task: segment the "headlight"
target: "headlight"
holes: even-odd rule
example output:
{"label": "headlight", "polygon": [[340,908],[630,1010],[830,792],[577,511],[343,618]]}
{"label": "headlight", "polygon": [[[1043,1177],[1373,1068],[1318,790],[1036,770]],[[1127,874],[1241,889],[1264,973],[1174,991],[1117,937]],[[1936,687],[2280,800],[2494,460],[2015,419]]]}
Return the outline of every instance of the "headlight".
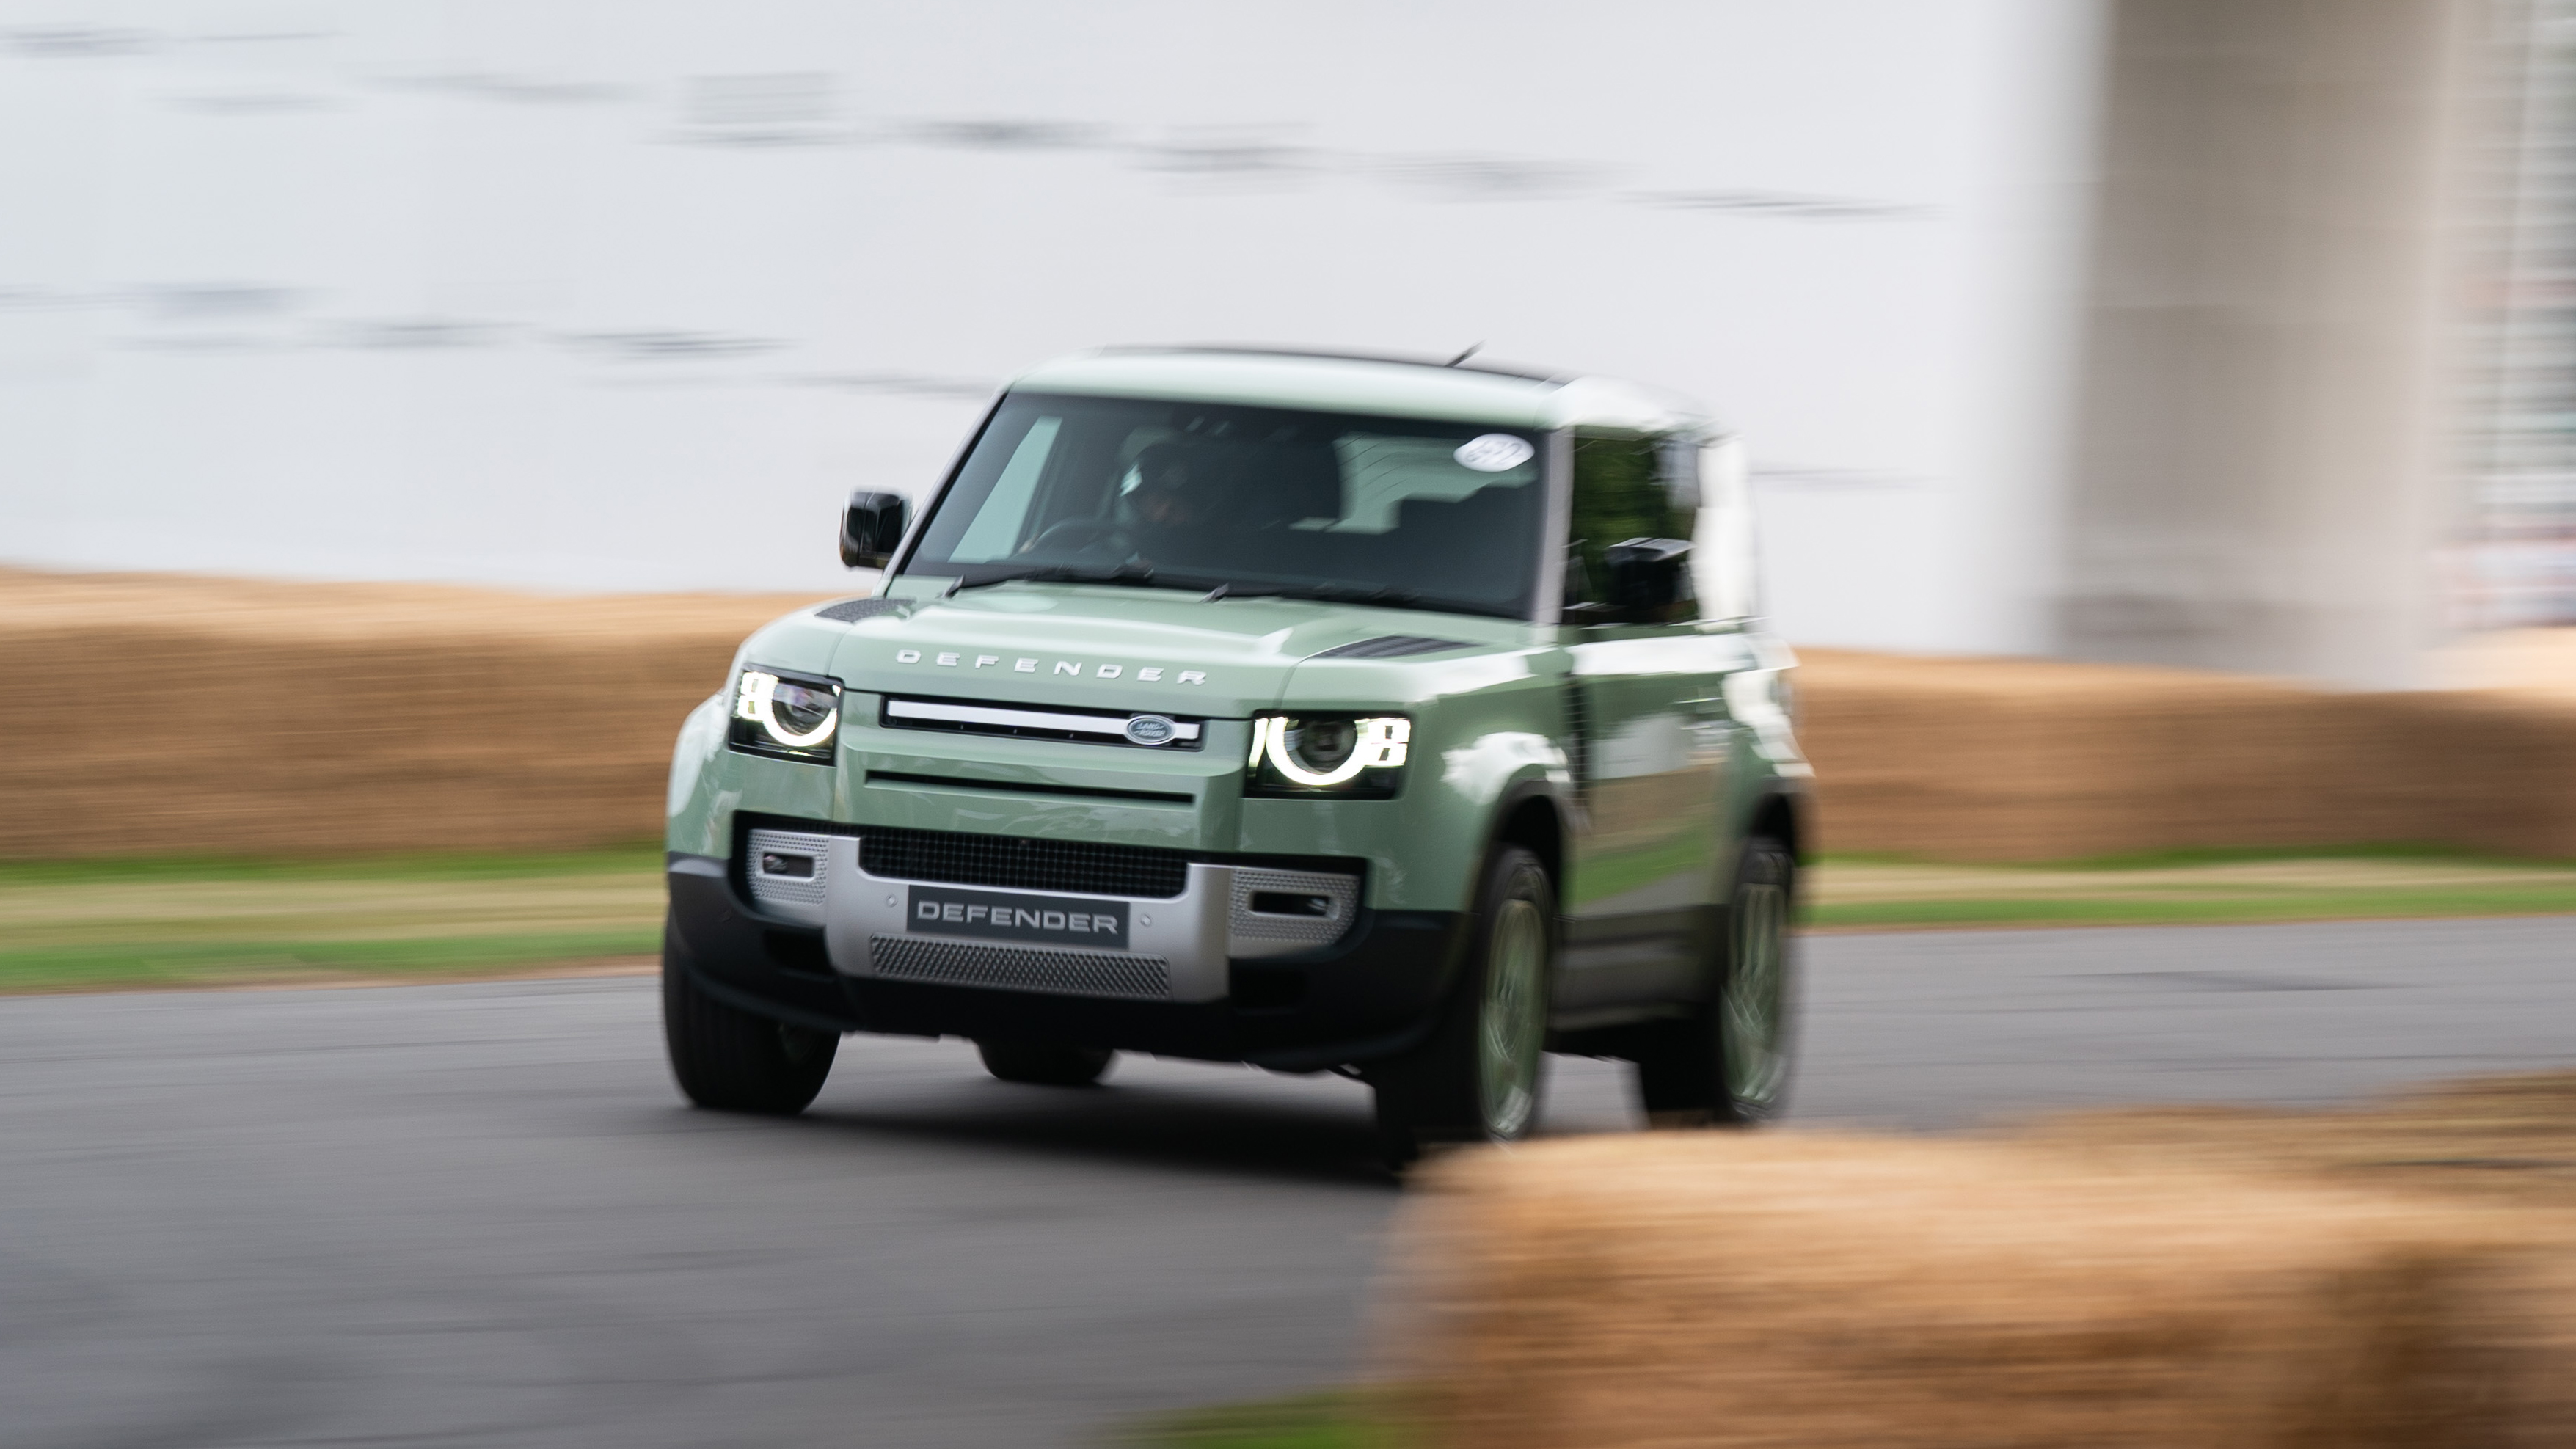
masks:
{"label": "headlight", "polygon": [[843,686],[834,679],[747,667],[737,679],[728,740],[734,749],[808,762],[829,763],[833,760]]}
{"label": "headlight", "polygon": [[1255,717],[1245,793],[1250,796],[1332,796],[1348,798],[1386,798],[1397,794],[1409,749],[1410,721],[1402,717],[1358,717],[1346,715],[1263,715]]}

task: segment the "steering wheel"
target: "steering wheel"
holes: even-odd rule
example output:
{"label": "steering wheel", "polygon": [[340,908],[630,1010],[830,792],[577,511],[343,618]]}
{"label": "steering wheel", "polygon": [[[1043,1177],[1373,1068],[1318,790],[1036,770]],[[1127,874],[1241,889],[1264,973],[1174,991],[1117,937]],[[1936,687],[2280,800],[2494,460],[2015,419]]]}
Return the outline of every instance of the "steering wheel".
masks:
{"label": "steering wheel", "polygon": [[1023,555],[1034,555],[1052,552],[1078,554],[1092,551],[1105,544],[1126,542],[1126,536],[1113,522],[1097,519],[1068,519],[1051,526],[1019,551]]}

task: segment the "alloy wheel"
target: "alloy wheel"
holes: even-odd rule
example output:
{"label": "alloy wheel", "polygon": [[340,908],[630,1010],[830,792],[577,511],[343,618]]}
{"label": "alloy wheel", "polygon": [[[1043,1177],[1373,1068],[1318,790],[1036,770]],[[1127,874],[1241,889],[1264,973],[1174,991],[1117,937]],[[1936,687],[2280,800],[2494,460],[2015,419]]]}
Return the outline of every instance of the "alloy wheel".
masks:
{"label": "alloy wheel", "polygon": [[1734,919],[1733,962],[1721,997],[1720,1028],[1723,1033],[1723,1061],[1729,1094],[1738,1105],[1759,1113],[1777,1101],[1787,1073],[1783,1036],[1785,1017],[1785,943],[1788,909],[1788,890],[1776,882],[1749,882],[1740,888]]}
{"label": "alloy wheel", "polygon": [[1547,944],[1546,919],[1536,903],[1516,896],[1503,902],[1493,926],[1477,1036],[1480,1105],[1487,1135],[1495,1140],[1514,1141],[1528,1132],[1535,1110],[1537,1077],[1544,1040],[1545,1004],[1541,999]]}

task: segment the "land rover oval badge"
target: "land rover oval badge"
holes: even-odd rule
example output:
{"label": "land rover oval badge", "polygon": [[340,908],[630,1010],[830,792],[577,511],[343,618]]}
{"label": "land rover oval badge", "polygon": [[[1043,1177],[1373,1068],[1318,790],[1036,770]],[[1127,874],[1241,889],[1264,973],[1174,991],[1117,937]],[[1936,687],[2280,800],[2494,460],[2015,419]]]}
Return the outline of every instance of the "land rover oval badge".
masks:
{"label": "land rover oval badge", "polygon": [[1150,714],[1131,716],[1124,726],[1124,735],[1132,743],[1142,746],[1161,746],[1171,741],[1177,735],[1177,726],[1171,718]]}

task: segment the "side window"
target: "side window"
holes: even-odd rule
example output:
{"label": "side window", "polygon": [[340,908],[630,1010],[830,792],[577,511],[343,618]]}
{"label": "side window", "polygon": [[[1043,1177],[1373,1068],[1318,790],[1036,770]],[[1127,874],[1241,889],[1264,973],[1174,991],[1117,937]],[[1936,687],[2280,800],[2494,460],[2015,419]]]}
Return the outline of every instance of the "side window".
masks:
{"label": "side window", "polygon": [[[1660,438],[1577,437],[1573,447],[1573,477],[1564,602],[1571,607],[1609,607],[1610,574],[1603,554],[1612,546],[1635,540],[1692,540],[1697,524],[1698,485],[1696,445],[1682,439]],[[1696,610],[1683,610],[1679,618],[1696,617]]]}

